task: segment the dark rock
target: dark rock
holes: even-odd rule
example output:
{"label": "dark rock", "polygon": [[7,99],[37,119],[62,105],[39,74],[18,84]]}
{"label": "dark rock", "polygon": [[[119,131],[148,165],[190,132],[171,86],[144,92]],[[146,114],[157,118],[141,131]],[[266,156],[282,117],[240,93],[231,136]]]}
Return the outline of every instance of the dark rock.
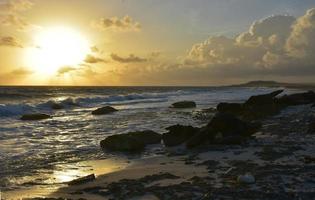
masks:
{"label": "dark rock", "polygon": [[242,112],[243,110],[243,108],[242,104],[238,103],[219,103],[217,107],[217,111],[221,112],[232,113],[238,114]]}
{"label": "dark rock", "polygon": [[229,136],[220,138],[216,138],[216,140],[214,141],[216,144],[227,145],[240,145],[244,143],[245,139],[243,136],[237,135],[233,135],[235,136]]}
{"label": "dark rock", "polygon": [[187,148],[191,148],[196,147],[202,144],[210,144],[231,145],[236,145],[244,143],[246,139],[256,132],[261,127],[261,123],[251,123],[243,121],[231,114],[227,113],[217,113],[207,126],[200,129],[194,136],[189,139],[186,143]]}
{"label": "dark rock", "polygon": [[58,103],[53,103],[51,106],[52,109],[57,110],[64,109],[64,106],[62,104]]}
{"label": "dark rock", "polygon": [[186,143],[186,147],[189,148],[193,148],[199,146],[199,145],[207,143],[208,141],[212,141],[214,139],[216,132],[212,129],[208,127],[201,127],[198,132],[191,137]]}
{"label": "dark rock", "polygon": [[143,131],[131,132],[127,134],[128,136],[133,137],[136,139],[140,140],[142,142],[146,145],[151,144],[156,144],[161,142],[162,136],[162,135],[153,131],[149,130],[147,130]]}
{"label": "dark rock", "polygon": [[140,151],[144,149],[145,145],[161,143],[161,134],[159,134],[153,131],[147,130],[146,131],[142,131],[132,132],[124,134],[110,136],[108,137],[104,140],[102,140],[100,144],[102,148],[113,151],[132,151],[130,152],[136,151]]}
{"label": "dark rock", "polygon": [[245,103],[246,106],[255,106],[260,105],[273,104],[275,101],[275,97],[284,91],[282,90],[278,90],[273,92],[272,92],[268,94],[258,95],[250,97]]}
{"label": "dark rock", "polygon": [[108,106],[100,108],[99,108],[94,111],[92,111],[92,114],[95,115],[101,115],[110,114],[114,112],[117,112],[118,110],[112,107]]}
{"label": "dark rock", "polygon": [[165,129],[169,131],[168,132],[163,134],[162,137],[163,140],[165,145],[168,146],[174,146],[179,145],[185,142],[194,136],[199,130],[199,128],[197,128],[190,126],[175,125],[167,128]]}
{"label": "dark rock", "polygon": [[196,103],[192,101],[180,101],[182,102],[177,102],[172,104],[172,107],[175,108],[194,108],[196,107]]}
{"label": "dark rock", "polygon": [[93,181],[96,179],[95,175],[93,174],[92,174],[82,177],[79,178],[71,181],[67,183],[69,184],[67,185],[78,185]]}
{"label": "dark rock", "polygon": [[51,118],[51,116],[46,114],[37,113],[35,114],[28,114],[24,115],[19,119],[24,120],[41,120]]}
{"label": "dark rock", "polygon": [[219,113],[215,115],[215,117],[208,123],[207,127],[212,129],[214,132],[223,134],[222,135],[222,137],[233,136],[237,135],[242,136],[249,136],[255,133],[257,127],[253,124],[243,121],[231,114],[225,113]]}
{"label": "dark rock", "polygon": [[290,106],[291,105],[297,105],[310,104],[315,102],[315,92],[311,91],[307,91],[309,92],[302,93],[298,93],[289,95],[285,95],[278,99],[277,102],[279,104]]}
{"label": "dark rock", "polygon": [[145,144],[145,143],[138,139],[130,135],[126,134],[121,134],[119,135],[113,135],[108,137],[100,142],[100,146],[104,149],[112,151],[135,152],[144,150]]}

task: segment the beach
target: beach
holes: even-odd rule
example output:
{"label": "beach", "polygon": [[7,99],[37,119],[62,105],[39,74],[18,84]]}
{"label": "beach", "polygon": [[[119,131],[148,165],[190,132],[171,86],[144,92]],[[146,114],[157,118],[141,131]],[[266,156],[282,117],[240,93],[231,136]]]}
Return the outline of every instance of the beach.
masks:
{"label": "beach", "polygon": [[[35,173],[30,175],[28,180],[21,184],[11,185],[11,189],[2,192],[2,199],[20,199],[24,198],[39,199],[156,199],[297,199],[311,199],[315,192],[314,171],[314,149],[315,136],[310,132],[310,128],[315,110],[310,102],[294,105],[281,106],[279,112],[254,120],[261,122],[261,127],[239,144],[211,144],[199,145],[193,148],[187,148],[185,142],[178,145],[166,146],[162,144],[146,145],[144,150],[135,153],[123,152],[102,151],[107,156],[90,158],[90,153],[83,161],[63,159],[59,164],[54,163],[53,170],[45,169],[43,173]],[[197,108],[191,109],[184,109],[186,119],[192,119],[192,123],[181,123],[181,119],[176,122],[180,124],[202,127],[211,120],[217,111],[210,110],[204,111],[205,108],[214,107],[220,102],[236,102],[241,103],[247,100],[250,96],[267,94],[280,88],[266,88],[246,89],[241,90],[250,90],[248,94],[229,101],[226,96],[218,101],[203,105],[199,112],[211,113],[200,119],[196,120],[194,115],[186,115],[197,111],[200,104],[197,100]],[[72,181],[91,174],[95,174],[96,178],[74,184],[68,184]],[[240,177],[248,174],[255,182],[248,183],[240,181]],[[305,91],[287,89],[284,94],[292,94]],[[176,108],[176,115],[182,115],[182,110]],[[240,89],[228,93],[233,97]],[[99,140],[94,141],[99,149]],[[162,127],[157,132],[162,133],[167,130],[161,131]],[[168,100],[165,105],[172,105]],[[33,177],[41,176],[42,180]],[[47,179],[43,178],[43,174],[47,176]]]}

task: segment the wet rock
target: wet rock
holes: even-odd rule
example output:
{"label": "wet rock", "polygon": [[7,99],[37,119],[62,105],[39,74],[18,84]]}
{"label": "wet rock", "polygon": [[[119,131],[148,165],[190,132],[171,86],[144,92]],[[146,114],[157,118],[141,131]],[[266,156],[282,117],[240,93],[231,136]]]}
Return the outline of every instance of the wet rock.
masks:
{"label": "wet rock", "polygon": [[194,108],[196,107],[196,103],[192,101],[180,101],[182,102],[177,102],[172,104],[172,107],[175,108]]}
{"label": "wet rock", "polygon": [[104,106],[106,107],[99,108],[94,111],[92,111],[92,114],[95,115],[101,115],[110,114],[118,111],[118,110],[110,106]]}
{"label": "wet rock", "polygon": [[185,142],[191,138],[197,133],[198,133],[199,129],[191,126],[175,125],[167,128],[165,129],[169,131],[168,132],[163,134],[162,137],[163,141],[166,146],[174,146],[179,145]]}
{"label": "wet rock", "polygon": [[273,92],[272,92],[268,94],[258,95],[250,97],[245,103],[246,106],[252,106],[273,104],[275,101],[275,97],[283,92],[283,90],[278,90]]}
{"label": "wet rock", "polygon": [[127,135],[134,138],[139,140],[145,144],[145,145],[152,144],[156,144],[161,142],[162,136],[162,135],[153,131],[149,130],[144,130],[146,131],[129,132],[131,133],[125,134]]}
{"label": "wet rock", "polygon": [[252,174],[248,173],[247,174],[238,176],[237,181],[239,182],[237,183],[244,184],[254,184],[255,182],[255,178]]}
{"label": "wet rock", "polygon": [[217,105],[217,110],[220,112],[229,113],[240,114],[243,110],[243,105],[239,103],[221,103]]}
{"label": "wet rock", "polygon": [[93,181],[96,179],[95,174],[92,174],[82,177],[79,178],[71,181],[67,183],[69,184],[67,185],[78,185]]}
{"label": "wet rock", "polygon": [[217,113],[213,118],[208,124],[208,125],[204,127],[199,129],[197,133],[187,141],[186,145],[189,149],[203,144],[218,144],[231,145],[242,144],[248,138],[253,134],[258,131],[262,124],[259,123],[252,123],[246,122],[229,113]]}
{"label": "wet rock", "polygon": [[297,105],[310,104],[315,102],[315,92],[311,91],[308,91],[308,92],[292,94],[290,95],[285,95],[277,100],[277,103],[280,104],[289,106],[292,105]]}
{"label": "wet rock", "polygon": [[160,143],[161,141],[162,135],[153,131],[147,130],[143,131],[130,132],[125,134],[123,134],[110,136],[108,137],[100,143],[101,147],[108,150],[115,151],[140,151],[144,149],[145,145],[154,144]]}
{"label": "wet rock", "polygon": [[104,149],[112,151],[113,151],[134,152],[143,150],[145,146],[145,143],[142,141],[130,135],[126,134],[122,134],[118,135],[113,135],[108,137],[100,142],[100,146]]}
{"label": "wet rock", "polygon": [[216,133],[221,133],[222,137],[233,136],[246,136],[244,137],[250,136],[255,133],[258,129],[259,128],[259,124],[254,123],[256,124],[246,122],[242,120],[231,114],[225,113],[219,113],[215,115],[215,117],[208,123],[207,127]]}
{"label": "wet rock", "polygon": [[38,113],[34,113],[36,114],[26,114],[24,115],[19,119],[27,121],[28,120],[40,120],[47,119],[51,118],[51,116],[46,114]]}

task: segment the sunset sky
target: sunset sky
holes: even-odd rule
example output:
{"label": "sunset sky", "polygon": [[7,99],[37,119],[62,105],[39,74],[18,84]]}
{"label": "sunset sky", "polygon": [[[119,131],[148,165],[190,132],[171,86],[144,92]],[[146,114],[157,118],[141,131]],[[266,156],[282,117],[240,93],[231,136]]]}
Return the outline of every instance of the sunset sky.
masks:
{"label": "sunset sky", "polygon": [[314,82],[315,74],[315,0],[161,0],[10,0],[0,0],[0,85],[169,85],[219,85],[245,82],[251,80],[273,80],[291,82]]}

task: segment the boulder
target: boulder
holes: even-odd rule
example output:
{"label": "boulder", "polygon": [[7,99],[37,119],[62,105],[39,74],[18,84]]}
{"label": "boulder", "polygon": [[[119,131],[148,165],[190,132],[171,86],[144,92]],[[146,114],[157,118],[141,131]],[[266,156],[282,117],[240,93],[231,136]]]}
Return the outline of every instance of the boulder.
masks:
{"label": "boulder", "polygon": [[258,95],[250,97],[245,103],[246,106],[251,106],[264,105],[273,104],[275,101],[275,97],[283,92],[283,90],[279,90],[272,92],[268,94]]}
{"label": "boulder", "polygon": [[138,139],[134,137],[127,134],[119,134],[121,135],[116,135],[108,136],[104,141],[103,139],[100,143],[100,146],[104,149],[112,151],[134,152],[135,152],[144,150],[145,144],[145,143]]}
{"label": "boulder", "polygon": [[93,111],[92,112],[93,115],[101,115],[110,114],[118,111],[118,110],[112,107],[108,106],[100,108],[99,108]]}
{"label": "boulder", "polygon": [[191,126],[175,125],[167,128],[165,129],[169,131],[168,132],[163,134],[162,137],[163,141],[166,146],[174,146],[179,145],[185,142],[191,138],[197,133],[198,133],[199,129]]}
{"label": "boulder", "polygon": [[125,134],[123,134],[110,136],[108,137],[100,143],[101,147],[108,150],[115,151],[129,151],[131,152],[136,151],[140,151],[144,149],[145,145],[153,144],[157,144],[161,142],[161,134],[159,134],[153,131],[147,130],[143,131],[130,132]]}
{"label": "boulder", "polygon": [[310,104],[315,102],[315,92],[311,91],[308,91],[308,92],[292,94],[290,95],[285,95],[278,99],[277,102],[279,104],[289,106],[293,105],[297,105]]}
{"label": "boulder", "polygon": [[255,133],[258,128],[254,124],[243,121],[231,114],[225,113],[217,113],[213,118],[208,124],[207,127],[209,128],[216,133],[221,133],[223,137],[231,136],[235,136],[235,135],[247,137]]}
{"label": "boulder", "polygon": [[194,108],[196,107],[196,103],[192,101],[180,101],[182,102],[177,102],[172,104],[172,107],[175,108]]}
{"label": "boulder", "polygon": [[26,114],[24,115],[19,119],[24,120],[41,120],[51,118],[51,116],[46,114],[36,113],[34,114]]}
{"label": "boulder", "polygon": [[128,136],[133,137],[136,139],[140,140],[142,142],[146,145],[153,144],[157,144],[161,142],[162,136],[162,135],[153,131],[149,130],[144,130],[146,131],[140,131],[127,133]]}
{"label": "boulder", "polygon": [[198,132],[186,142],[187,148],[191,148],[196,147],[203,144],[209,144],[230,145],[238,145],[243,143],[253,134],[258,131],[261,126],[261,123],[246,122],[238,118],[231,114],[227,113],[217,113],[214,117],[208,124],[206,127],[200,128]]}
{"label": "boulder", "polygon": [[217,105],[217,111],[222,112],[229,113],[240,114],[243,110],[243,105],[239,103],[221,103]]}
{"label": "boulder", "polygon": [[216,133],[215,132],[214,130],[208,127],[203,127],[199,129],[199,131],[190,138],[188,140],[186,143],[186,147],[189,148],[193,148],[199,146],[199,145],[209,143],[209,141],[213,141],[214,138]]}

